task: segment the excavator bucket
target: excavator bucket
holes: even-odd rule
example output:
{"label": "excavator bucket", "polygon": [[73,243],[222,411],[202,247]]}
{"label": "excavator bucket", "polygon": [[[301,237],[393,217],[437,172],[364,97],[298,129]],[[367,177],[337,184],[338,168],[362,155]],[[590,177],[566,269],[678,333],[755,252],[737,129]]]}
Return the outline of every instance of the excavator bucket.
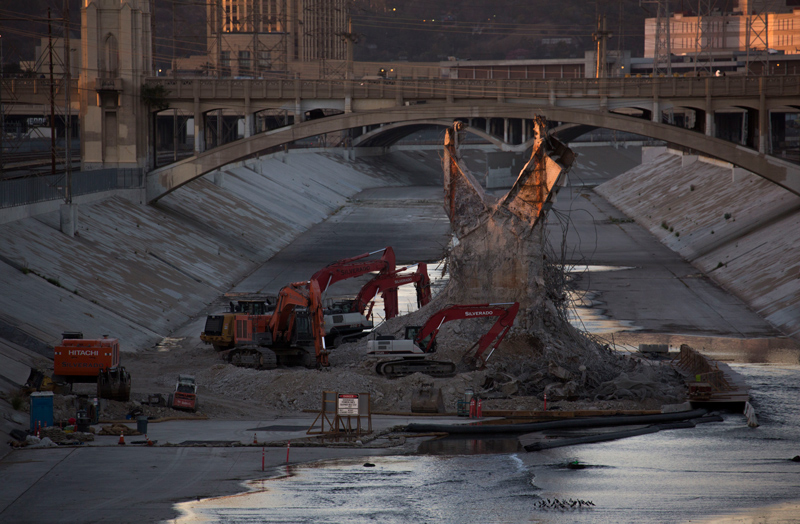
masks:
{"label": "excavator bucket", "polygon": [[97,396],[101,398],[118,401],[126,401],[130,400],[131,380],[130,374],[122,366],[105,369],[99,373],[97,383]]}
{"label": "excavator bucket", "polygon": [[442,393],[440,388],[436,388],[428,384],[424,384],[412,395],[411,404],[411,413],[445,413],[445,408]]}

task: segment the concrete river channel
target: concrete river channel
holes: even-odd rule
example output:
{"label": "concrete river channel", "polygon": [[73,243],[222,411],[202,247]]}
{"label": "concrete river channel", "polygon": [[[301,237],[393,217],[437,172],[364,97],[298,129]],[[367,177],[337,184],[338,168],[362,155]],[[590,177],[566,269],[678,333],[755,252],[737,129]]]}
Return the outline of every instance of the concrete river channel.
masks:
{"label": "concrete river channel", "polygon": [[[761,426],[749,429],[742,413],[722,413],[724,422],[700,425],[690,430],[665,431],[618,441],[560,448],[527,453],[515,437],[452,437],[424,442],[413,455],[364,457],[275,468],[267,477],[246,482],[240,495],[200,500],[176,505],[181,514],[175,524],[268,522],[283,523],[472,523],[561,523],[800,523],[800,463],[790,460],[800,453],[800,352],[794,342],[772,337],[742,339],[705,335],[702,328],[688,330],[688,334],[655,333],[649,317],[615,316],[615,304],[603,302],[603,294],[591,286],[604,287],[605,277],[636,273],[636,279],[648,280],[646,264],[633,267],[623,254],[615,255],[593,247],[607,245],[611,251],[618,242],[601,230],[592,239],[591,225],[576,219],[573,228],[605,266],[576,264],[572,270],[583,274],[588,287],[574,294],[574,324],[607,340],[621,351],[634,350],[638,342],[671,344],[673,351],[682,341],[704,349],[709,356],[723,360],[746,379]],[[659,298],[653,296],[646,306],[658,309]],[[705,308],[686,299],[685,308]],[[558,205],[571,209],[579,199]],[[591,215],[609,212],[604,206]]]}
{"label": "concrete river channel", "polygon": [[[640,343],[668,344],[674,352],[683,342],[727,364],[746,381],[760,426],[751,429],[742,413],[723,412],[723,421],[606,442],[526,452],[516,436],[420,438],[418,448],[292,448],[292,461],[284,465],[282,448],[267,448],[267,466],[262,473],[262,446],[186,447],[83,446],[14,452],[0,462],[0,522],[104,522],[241,523],[518,523],[800,523],[800,462],[792,461],[800,452],[800,346],[724,290],[592,189],[638,165],[641,151],[627,148],[585,147],[545,226],[554,253],[563,253],[574,274],[574,323],[623,353],[635,350]],[[448,242],[447,221],[439,205],[441,187],[434,177],[441,172],[438,149],[401,157],[404,168],[422,180],[408,186],[378,187],[362,191],[332,216],[312,226],[237,283],[233,291],[274,291],[285,283],[300,280],[311,268],[358,252],[362,243],[392,244],[408,262],[428,260],[429,272],[442,276],[436,264]],[[160,440],[176,442],[219,434],[249,445],[257,423],[247,420],[213,420],[163,423]],[[276,421],[263,417],[262,437],[271,424],[304,432],[314,415],[291,413]],[[416,308],[412,289],[401,294],[401,312]],[[201,317],[171,337],[200,332]],[[405,423],[403,417],[385,417],[384,427]],[[371,159],[379,172],[383,158]],[[309,165],[322,160],[301,156]]]}

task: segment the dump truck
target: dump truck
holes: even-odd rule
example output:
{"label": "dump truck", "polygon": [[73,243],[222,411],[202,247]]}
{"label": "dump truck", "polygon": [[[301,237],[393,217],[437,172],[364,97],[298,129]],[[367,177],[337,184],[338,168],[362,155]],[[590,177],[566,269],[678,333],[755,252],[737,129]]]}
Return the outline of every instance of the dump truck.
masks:
{"label": "dump truck", "polygon": [[245,315],[250,316],[257,316],[262,318],[261,329],[265,329],[274,306],[265,299],[244,299],[238,300],[235,305],[231,300],[229,304],[229,311],[207,316],[205,327],[200,336],[202,341],[213,346],[216,351],[223,351],[235,347],[236,317]]}
{"label": "dump truck", "polygon": [[127,401],[130,397],[131,378],[129,373],[120,364],[120,357],[119,340],[105,335],[100,339],[84,339],[82,332],[63,332],[62,337],[62,343],[54,348],[54,373],[51,379],[55,382],[65,382],[70,384],[97,382],[97,397],[114,400]]}

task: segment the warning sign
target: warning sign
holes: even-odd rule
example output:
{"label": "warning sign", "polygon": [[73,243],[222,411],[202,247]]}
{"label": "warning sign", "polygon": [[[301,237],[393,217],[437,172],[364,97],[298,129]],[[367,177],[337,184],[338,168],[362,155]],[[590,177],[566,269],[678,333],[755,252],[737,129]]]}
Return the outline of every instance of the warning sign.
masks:
{"label": "warning sign", "polygon": [[337,415],[340,416],[359,416],[359,394],[338,394]]}

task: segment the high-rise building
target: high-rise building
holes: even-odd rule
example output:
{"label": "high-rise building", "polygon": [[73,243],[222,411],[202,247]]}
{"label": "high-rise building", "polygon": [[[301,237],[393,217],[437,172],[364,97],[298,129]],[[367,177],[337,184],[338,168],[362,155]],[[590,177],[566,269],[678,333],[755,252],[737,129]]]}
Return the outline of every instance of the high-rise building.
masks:
{"label": "high-rise building", "polygon": [[207,18],[208,66],[213,72],[222,76],[260,76],[265,74],[286,72],[292,62],[301,62],[335,60],[342,61],[346,59],[346,42],[343,36],[347,29],[347,14],[344,0],[211,0],[207,5]]}
{"label": "high-rise building", "polygon": [[[739,0],[732,12],[724,13],[716,9],[702,17],[685,15],[681,13],[674,13],[670,19],[670,48],[673,55],[695,55],[704,51],[710,54],[728,54],[739,51],[744,52],[748,50],[759,52],[794,54],[800,53],[800,0]],[[656,21],[653,17],[645,21],[645,57],[653,58],[655,45]]]}

